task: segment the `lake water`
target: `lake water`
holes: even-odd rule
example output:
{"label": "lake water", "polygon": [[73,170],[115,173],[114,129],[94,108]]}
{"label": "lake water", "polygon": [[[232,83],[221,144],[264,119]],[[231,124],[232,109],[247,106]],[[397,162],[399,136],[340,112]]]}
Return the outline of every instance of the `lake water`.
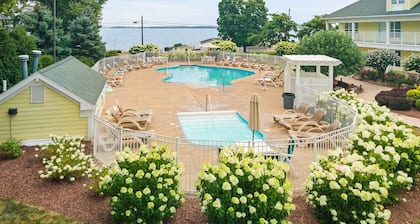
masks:
{"label": "lake water", "polygon": [[[219,37],[218,36],[217,28],[155,28],[145,27],[143,30],[143,44],[152,43],[159,46],[162,50],[166,47],[171,47],[175,44],[179,43],[198,48],[201,41],[206,39]],[[141,44],[141,28],[101,28],[100,33],[104,42],[106,42],[106,50],[122,50],[126,51],[134,45],[138,45]]]}

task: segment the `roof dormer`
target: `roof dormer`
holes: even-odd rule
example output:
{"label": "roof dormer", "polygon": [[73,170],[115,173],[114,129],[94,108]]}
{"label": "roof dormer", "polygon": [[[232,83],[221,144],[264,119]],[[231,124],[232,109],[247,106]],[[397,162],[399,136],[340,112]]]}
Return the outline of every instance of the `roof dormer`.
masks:
{"label": "roof dormer", "polygon": [[387,0],[387,4],[386,7],[387,11],[394,11],[409,10],[416,6],[420,1],[420,0]]}

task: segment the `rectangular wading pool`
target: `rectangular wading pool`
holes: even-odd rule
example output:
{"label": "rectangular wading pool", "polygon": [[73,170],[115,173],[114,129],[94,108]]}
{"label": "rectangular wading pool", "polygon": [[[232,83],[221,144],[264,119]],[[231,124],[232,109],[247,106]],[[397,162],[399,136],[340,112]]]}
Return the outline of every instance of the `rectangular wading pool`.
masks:
{"label": "rectangular wading pool", "polygon": [[[240,114],[235,111],[214,111],[210,112],[182,112],[178,113],[178,118],[186,138],[194,143],[194,140],[203,140],[226,141],[243,141],[252,140],[252,130],[249,130],[248,123]],[[263,134],[259,131],[255,131],[255,140],[264,138]]]}

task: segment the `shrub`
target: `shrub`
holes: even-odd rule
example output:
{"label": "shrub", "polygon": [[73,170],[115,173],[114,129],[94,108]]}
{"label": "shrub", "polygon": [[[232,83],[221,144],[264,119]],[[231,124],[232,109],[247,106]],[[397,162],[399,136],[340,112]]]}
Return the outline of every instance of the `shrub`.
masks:
{"label": "shrub", "polygon": [[160,52],[160,50],[158,46],[150,43],[151,44],[137,45],[136,45],[130,48],[129,51],[130,54],[136,54],[145,52],[152,53],[156,53]]}
{"label": "shrub", "polygon": [[210,42],[218,47],[218,51],[235,52],[236,52],[237,46],[234,42],[227,40],[217,40]]}
{"label": "shrub", "polygon": [[183,195],[180,189],[180,184],[182,169],[180,164],[175,161],[174,154],[170,153],[166,146],[160,146],[153,144],[150,150],[143,145],[139,152],[135,153],[127,148],[117,154],[117,160],[115,166],[111,167],[108,175],[104,176],[99,184],[102,191],[111,197],[112,218],[115,223],[162,223],[164,219],[174,213],[184,200]]}
{"label": "shrub", "polygon": [[420,100],[420,87],[419,85],[416,89],[412,89],[407,91],[406,96],[407,94],[407,99],[411,101],[412,102],[416,102],[419,98]]}
{"label": "shrub", "polygon": [[4,156],[6,158],[11,159],[20,157],[24,152],[22,149],[22,145],[20,140],[14,139],[12,138],[2,143],[0,143],[0,151]]}
{"label": "shrub", "polygon": [[417,101],[416,99],[415,106],[419,111],[420,109],[420,99],[418,99]]}
{"label": "shrub", "polygon": [[297,46],[298,44],[294,42],[290,42],[283,41],[279,42],[274,46],[276,55],[287,55],[294,54]]}
{"label": "shrub", "polygon": [[400,86],[404,84],[405,84],[406,80],[406,76],[404,72],[405,71],[402,71],[394,69],[390,69],[389,71],[384,74],[384,81],[388,83],[391,83],[396,86]]}
{"label": "shrub", "polygon": [[48,66],[54,63],[53,56],[51,55],[41,55],[39,59],[39,67],[40,69]]}
{"label": "shrub", "polygon": [[66,179],[70,181],[74,181],[79,178],[91,173],[95,166],[94,161],[91,155],[87,155],[83,153],[85,145],[82,142],[83,137],[77,137],[51,135],[52,144],[42,145],[41,148],[34,149],[41,154],[35,154],[35,157],[42,157],[42,162],[45,166],[45,170],[39,170],[40,178],[57,179],[61,180]]}
{"label": "shrub", "polygon": [[322,223],[382,223],[388,220],[390,216],[390,212],[383,209],[382,202],[387,199],[389,186],[388,182],[382,180],[388,177],[386,171],[377,165],[365,165],[363,157],[357,154],[351,154],[344,157],[339,149],[335,151],[330,151],[327,158],[322,158],[317,162],[312,164],[310,168],[310,173],[305,184],[305,190],[307,194],[307,200],[314,210],[314,214],[319,218]]}
{"label": "shrub", "polygon": [[[378,49],[374,50],[370,50],[366,52],[363,53],[366,62],[366,66],[370,66],[379,71],[379,74],[383,76],[384,72],[389,65],[394,65],[398,63],[400,59],[400,58],[395,51],[390,50],[386,49]],[[383,77],[380,78],[383,79]]]}
{"label": "shrub", "polygon": [[377,70],[371,67],[367,66],[366,66],[362,68],[361,77],[365,79],[372,80],[376,80],[380,78],[379,74]]}
{"label": "shrub", "polygon": [[390,99],[388,107],[393,110],[411,110],[413,103],[408,100],[404,97],[394,97]]}
{"label": "shrub", "polygon": [[289,167],[284,163],[270,158],[266,160],[260,155],[251,150],[246,152],[242,149],[237,151],[233,149],[224,148],[220,154],[220,165],[212,166],[208,163],[203,165],[196,184],[203,210],[208,216],[210,223],[272,223],[285,222],[286,218],[295,207],[291,202],[292,200],[291,182],[285,177]]}
{"label": "shrub", "polygon": [[415,71],[419,73],[420,73],[420,55],[418,54],[412,54],[404,61],[403,66],[406,71]]}

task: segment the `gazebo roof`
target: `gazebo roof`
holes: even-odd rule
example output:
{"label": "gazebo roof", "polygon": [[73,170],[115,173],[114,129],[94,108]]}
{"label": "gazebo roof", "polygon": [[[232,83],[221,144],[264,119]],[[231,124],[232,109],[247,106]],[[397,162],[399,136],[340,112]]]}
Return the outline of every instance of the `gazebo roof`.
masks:
{"label": "gazebo roof", "polygon": [[286,61],[296,65],[313,65],[313,66],[317,65],[324,66],[331,65],[336,66],[341,64],[342,63],[340,60],[324,55],[283,55],[283,57]]}

